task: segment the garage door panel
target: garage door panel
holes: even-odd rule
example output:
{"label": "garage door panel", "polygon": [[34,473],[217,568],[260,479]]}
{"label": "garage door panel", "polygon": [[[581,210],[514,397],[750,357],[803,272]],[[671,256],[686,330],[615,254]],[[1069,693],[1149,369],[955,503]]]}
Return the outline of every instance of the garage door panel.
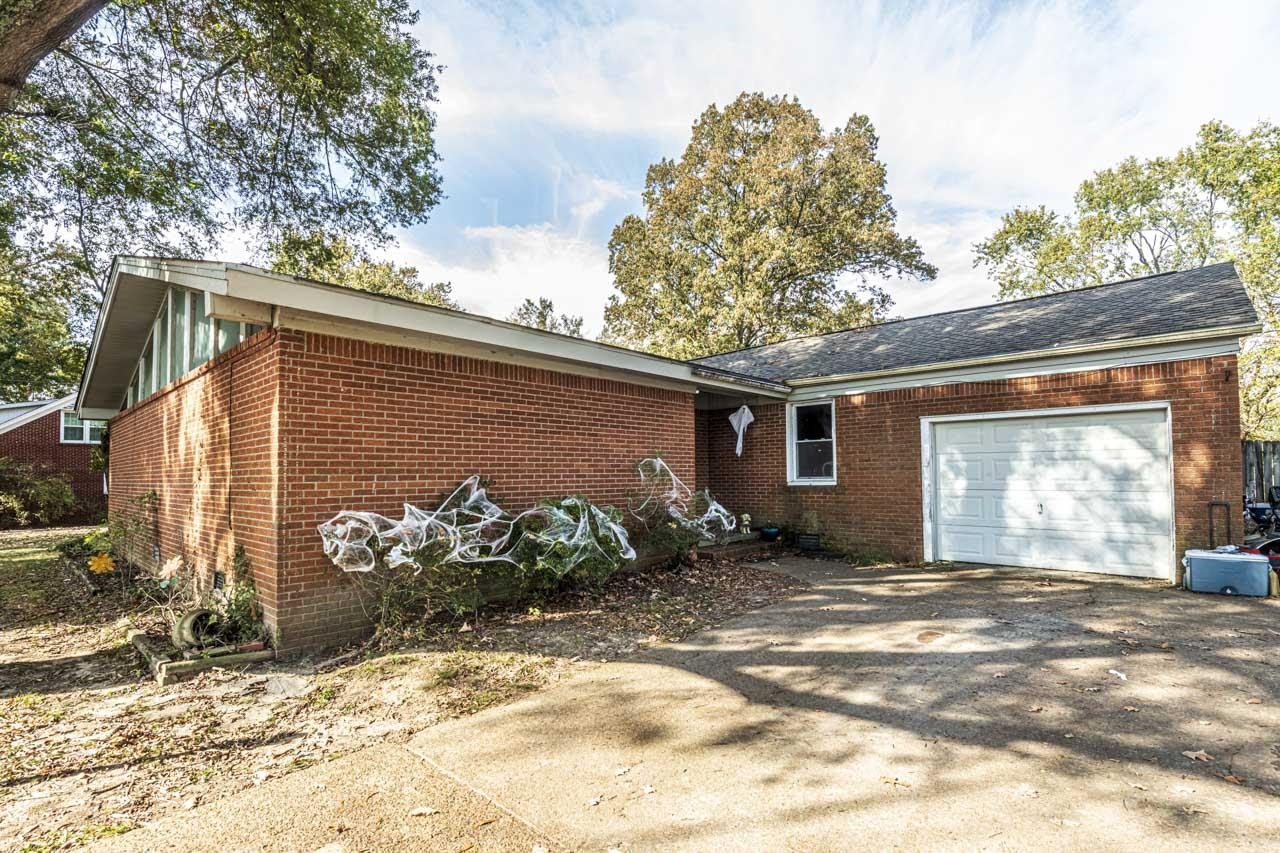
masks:
{"label": "garage door panel", "polygon": [[975,562],[988,562],[987,552],[989,547],[989,536],[981,531],[947,527],[940,530],[939,535],[940,546],[948,553],[955,555],[945,559]]}
{"label": "garage door panel", "polygon": [[1168,433],[1164,410],[1140,411],[989,420],[937,424],[934,428],[937,550],[941,558],[1024,566],[1072,569],[1168,578],[1172,549]]}
{"label": "garage door panel", "polygon": [[961,523],[968,521],[980,523],[990,519],[991,515],[989,510],[985,505],[989,498],[979,495],[960,495],[951,497],[944,497],[939,501],[940,513],[941,517]]}
{"label": "garage door panel", "polygon": [[1087,492],[1143,492],[1168,496],[1168,458],[1125,463],[1081,457],[1071,463],[1061,462],[1045,466],[1026,465],[995,461],[985,466],[968,466],[963,474],[955,466],[939,466],[939,492],[944,495],[961,495],[977,491],[1015,491],[1023,493]]}
{"label": "garage door panel", "polygon": [[1100,536],[1088,533],[1073,535],[1063,532],[1040,532],[1030,533],[1006,532],[991,535],[990,558],[983,561],[1012,566],[1040,567],[1147,577],[1167,577],[1167,562],[1170,545],[1169,536],[1149,535],[1128,535],[1117,532]]}

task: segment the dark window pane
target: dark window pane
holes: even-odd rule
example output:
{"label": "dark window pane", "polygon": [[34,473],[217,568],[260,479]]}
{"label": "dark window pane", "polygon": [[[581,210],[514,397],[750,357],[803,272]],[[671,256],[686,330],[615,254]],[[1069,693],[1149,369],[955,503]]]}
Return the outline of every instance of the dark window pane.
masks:
{"label": "dark window pane", "polygon": [[831,407],[826,403],[818,405],[797,407],[795,411],[796,417],[796,439],[802,441],[832,439],[832,431]]}
{"label": "dark window pane", "polygon": [[833,441],[817,441],[797,444],[796,473],[798,479],[830,479],[835,477],[833,459]]}

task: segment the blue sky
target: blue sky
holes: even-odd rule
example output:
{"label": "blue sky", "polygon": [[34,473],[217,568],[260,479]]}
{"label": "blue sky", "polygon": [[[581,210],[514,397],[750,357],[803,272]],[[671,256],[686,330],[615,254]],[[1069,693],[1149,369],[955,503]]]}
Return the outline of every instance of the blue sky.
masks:
{"label": "blue sky", "polygon": [[1018,203],[1066,207],[1079,180],[1127,155],[1170,153],[1190,141],[1201,122],[1217,117],[1240,127],[1280,117],[1280,2],[958,3],[655,2],[598,4],[445,2],[424,4],[416,34],[441,63],[438,141],[446,197],[428,223],[406,231],[382,255],[418,266],[426,280],[450,280],[464,308],[501,318],[524,297],[551,296],[560,309],[585,316],[588,333],[597,333],[610,287],[606,245],[612,227],[627,213],[639,211],[646,166],[664,156],[679,157],[695,117],[711,102],[723,104],[745,89],[795,95],[830,128],[857,112],[869,114],[877,129],[901,228],[918,239],[941,274],[933,283],[891,282],[898,315],[913,315],[989,302],[995,289],[972,265],[971,245],[991,232],[1001,212]]}

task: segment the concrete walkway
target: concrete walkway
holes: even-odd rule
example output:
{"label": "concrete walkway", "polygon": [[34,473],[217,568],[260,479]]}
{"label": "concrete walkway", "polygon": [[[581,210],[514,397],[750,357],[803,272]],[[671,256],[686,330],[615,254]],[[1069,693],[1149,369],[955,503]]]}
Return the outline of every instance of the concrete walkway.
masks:
{"label": "concrete walkway", "polygon": [[[1278,602],[1197,596],[1149,583],[1013,570],[853,570],[840,564],[795,559],[780,567],[815,583],[810,592],[629,661],[601,666],[520,702],[423,731],[406,747],[384,747],[312,769],[118,839],[106,849],[137,849],[174,844],[192,849],[464,849],[531,849],[534,845],[581,850],[866,849],[1183,849],[1197,845],[1274,850],[1280,819],[1280,670],[1274,663],[1280,632]],[[406,812],[421,799],[463,804],[459,817],[442,815],[433,835]],[[464,842],[464,832],[491,834]]]}

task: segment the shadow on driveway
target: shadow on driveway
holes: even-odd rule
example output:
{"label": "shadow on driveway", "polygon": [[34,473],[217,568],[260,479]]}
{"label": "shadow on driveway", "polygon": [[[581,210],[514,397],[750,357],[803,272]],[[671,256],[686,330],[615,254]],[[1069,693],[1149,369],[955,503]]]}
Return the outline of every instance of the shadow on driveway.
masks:
{"label": "shadow on driveway", "polygon": [[1277,602],[1192,595],[1157,583],[1071,574],[968,567],[855,569],[837,563],[787,559],[778,568],[814,583],[810,591],[691,638],[588,673],[512,706],[433,728],[414,739],[412,750],[571,846],[655,848],[888,846],[1042,846],[1046,832],[1067,847],[1183,847],[1192,842],[1268,847],[1280,821],[1280,737]]}

